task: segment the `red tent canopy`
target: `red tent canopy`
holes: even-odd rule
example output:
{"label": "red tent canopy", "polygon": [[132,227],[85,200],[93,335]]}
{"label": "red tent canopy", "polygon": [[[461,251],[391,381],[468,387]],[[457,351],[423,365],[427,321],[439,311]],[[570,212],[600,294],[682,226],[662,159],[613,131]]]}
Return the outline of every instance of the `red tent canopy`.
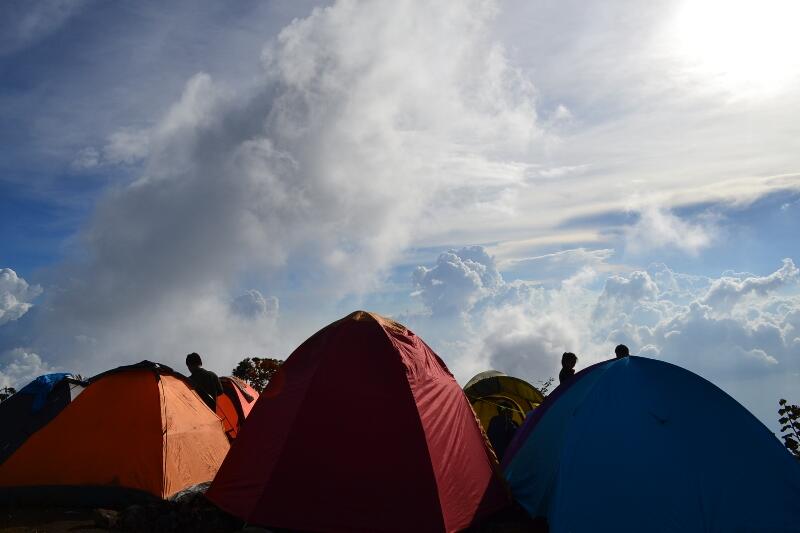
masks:
{"label": "red tent canopy", "polygon": [[508,504],[509,499],[467,398],[440,358],[418,337],[399,323],[360,310],[322,329],[293,352],[260,397],[207,494],[215,504],[252,524],[312,531],[454,531],[467,527],[476,520]]}

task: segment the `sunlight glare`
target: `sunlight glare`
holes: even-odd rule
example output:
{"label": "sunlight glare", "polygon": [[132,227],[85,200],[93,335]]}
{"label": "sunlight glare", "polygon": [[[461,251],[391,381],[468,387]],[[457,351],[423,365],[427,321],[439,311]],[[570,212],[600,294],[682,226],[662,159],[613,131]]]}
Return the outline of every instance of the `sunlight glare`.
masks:
{"label": "sunlight glare", "polygon": [[687,0],[680,8],[675,21],[676,48],[679,55],[686,63],[690,70],[709,81],[735,93],[775,94],[785,89],[800,70],[800,32],[797,25],[800,20],[800,0]]}

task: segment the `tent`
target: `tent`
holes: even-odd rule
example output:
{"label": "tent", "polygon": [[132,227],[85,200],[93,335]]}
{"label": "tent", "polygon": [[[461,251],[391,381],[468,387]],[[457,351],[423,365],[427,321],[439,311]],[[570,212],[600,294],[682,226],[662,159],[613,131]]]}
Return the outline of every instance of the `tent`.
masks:
{"label": "tent", "polygon": [[39,376],[5,401],[0,404],[0,465],[34,433],[49,422],[59,413],[83,390],[85,383],[71,374],[65,373],[55,373]]}
{"label": "tent", "polygon": [[224,430],[230,439],[236,438],[244,421],[249,414],[259,396],[258,392],[245,382],[235,377],[219,377],[223,388],[223,393],[217,397],[216,404],[216,413],[222,419]]}
{"label": "tent", "polygon": [[442,361],[420,338],[400,324],[372,313],[358,311],[320,330],[292,353],[265,389],[206,495],[210,500],[223,509],[251,524],[305,531],[433,532],[458,530],[508,504],[508,496],[467,399]]}
{"label": "tent", "polygon": [[167,498],[192,485],[209,481],[213,478],[229,447],[220,419],[201,400],[186,378],[165,366],[145,361],[138,364],[115,369],[92,378],[86,388],[50,422],[28,438],[0,467],[0,504],[37,503],[89,505],[109,505],[158,498]]}
{"label": "tent", "polygon": [[526,414],[542,403],[544,397],[537,389],[525,381],[494,370],[490,370],[478,374],[467,383],[464,390],[475,412],[498,459],[502,459],[518,427],[523,423]]}
{"label": "tent", "polygon": [[708,381],[682,368],[662,361],[639,357],[627,357],[599,363],[578,373],[573,379],[557,388],[529,418],[517,434],[503,462],[504,473],[518,502],[534,517],[546,517],[552,532],[619,531],[731,532],[736,531],[786,532],[800,529],[800,466],[766,427],[736,401]]}
{"label": "tent", "polygon": [[470,402],[484,429],[487,430],[491,419],[498,414],[498,407],[506,403],[513,406],[513,420],[521,425],[527,413],[540,405],[544,399],[542,393],[526,381],[494,370],[489,370],[476,375],[464,386],[464,391]]}

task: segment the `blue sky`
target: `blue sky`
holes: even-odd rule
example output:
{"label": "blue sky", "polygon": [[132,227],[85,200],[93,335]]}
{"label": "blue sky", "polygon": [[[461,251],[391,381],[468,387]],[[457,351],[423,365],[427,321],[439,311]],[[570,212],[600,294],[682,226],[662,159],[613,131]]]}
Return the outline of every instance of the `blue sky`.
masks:
{"label": "blue sky", "polygon": [[800,41],[786,22],[799,13],[793,2],[628,2],[539,1],[393,2],[190,2],[121,4],[87,1],[6,2],[0,8],[0,255],[0,385],[18,385],[53,368],[89,374],[146,357],[179,366],[189,350],[207,354],[208,366],[224,374],[244,355],[285,356],[313,331],[359,307],[393,316],[417,330],[447,362],[461,382],[490,366],[537,382],[557,374],[561,351],[578,352],[580,367],[609,356],[614,344],[626,341],[635,352],[680,363],[717,383],[773,428],[778,397],[795,395],[800,374],[800,295],[798,281],[800,202],[800,64],[793,53]]}

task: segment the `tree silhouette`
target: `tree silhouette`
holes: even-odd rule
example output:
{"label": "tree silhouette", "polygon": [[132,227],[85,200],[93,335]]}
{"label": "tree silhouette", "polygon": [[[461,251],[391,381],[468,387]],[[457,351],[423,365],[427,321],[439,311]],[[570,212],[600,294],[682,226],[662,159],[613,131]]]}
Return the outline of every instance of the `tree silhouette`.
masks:
{"label": "tree silhouette", "polygon": [[247,357],[238,363],[232,372],[233,376],[245,381],[258,392],[261,393],[282,364],[282,360],[271,358]]}
{"label": "tree silhouette", "polygon": [[554,382],[554,378],[552,377],[545,380],[541,380],[537,382],[536,387],[543,396],[547,396],[550,390],[550,389]]}
{"label": "tree silhouette", "polygon": [[782,438],[786,447],[793,456],[800,461],[800,406],[788,404],[785,399],[779,399],[779,415],[782,417],[778,420],[781,425]]}
{"label": "tree silhouette", "polygon": [[0,402],[2,402],[6,400],[11,397],[11,396],[17,392],[13,387],[2,387],[4,388],[0,388]]}

